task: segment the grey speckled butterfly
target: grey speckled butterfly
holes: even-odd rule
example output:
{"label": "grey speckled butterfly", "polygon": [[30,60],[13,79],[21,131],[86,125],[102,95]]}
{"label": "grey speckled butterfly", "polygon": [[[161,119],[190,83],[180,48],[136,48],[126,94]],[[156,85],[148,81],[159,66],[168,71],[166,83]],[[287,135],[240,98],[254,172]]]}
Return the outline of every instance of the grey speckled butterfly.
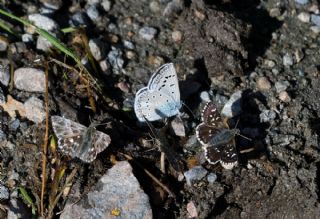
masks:
{"label": "grey speckled butterfly", "polygon": [[96,157],[98,153],[102,152],[106,148],[107,148],[111,141],[109,135],[95,129],[96,124],[92,124],[88,127],[85,126],[60,116],[51,116],[51,119],[53,130],[58,140],[58,146],[61,151],[65,154],[70,156],[73,158],[78,158],[85,162],[89,163],[93,161]]}
{"label": "grey speckled butterfly", "polygon": [[178,81],[176,72],[173,63],[169,63],[161,66],[151,77],[147,86],[139,90],[136,94],[134,106],[135,113],[139,121],[144,122],[146,120],[150,121],[154,121],[173,116],[179,113],[179,109],[181,108],[180,94]]}

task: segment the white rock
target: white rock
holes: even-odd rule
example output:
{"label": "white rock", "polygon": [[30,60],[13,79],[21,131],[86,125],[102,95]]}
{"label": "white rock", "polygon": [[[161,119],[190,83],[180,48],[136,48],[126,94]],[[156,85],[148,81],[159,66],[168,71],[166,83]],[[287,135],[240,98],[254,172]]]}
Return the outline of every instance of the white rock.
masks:
{"label": "white rock", "polygon": [[299,20],[305,23],[311,22],[310,21],[310,14],[306,12],[301,12],[297,17]]}
{"label": "white rock", "polygon": [[47,31],[54,32],[58,30],[59,29],[59,25],[52,19],[48,17],[41,14],[30,14],[28,17],[29,20],[34,23],[34,25],[43,29]]}
{"label": "white rock", "polygon": [[151,27],[144,27],[140,29],[139,32],[139,36],[143,39],[148,40],[152,40],[155,36],[157,34],[157,30],[155,28]]}
{"label": "white rock", "polygon": [[43,101],[33,96],[26,101],[25,101],[24,105],[26,113],[26,116],[29,120],[34,122],[35,123],[40,123],[44,120],[46,115],[44,107]]}
{"label": "white rock", "polygon": [[19,68],[15,70],[14,75],[14,85],[17,89],[26,91],[31,92],[44,92],[45,90],[45,75],[43,71],[38,69],[32,68],[27,68],[29,67],[25,68]]}
{"label": "white rock", "polygon": [[94,58],[98,61],[103,60],[101,59],[105,58],[104,46],[102,42],[100,40],[96,39],[90,39],[89,42],[89,47],[92,54]]}
{"label": "white rock", "polygon": [[4,66],[0,64],[0,81],[4,86],[8,86],[10,79],[10,77],[9,66]]}
{"label": "white rock", "polygon": [[104,219],[119,218],[111,214],[115,210],[119,212],[120,218],[127,219],[135,218],[148,219],[152,219],[152,211],[149,202],[148,196],[144,193],[132,172],[132,168],[127,161],[123,161],[117,163],[102,176],[96,186],[84,197],[79,202],[73,203],[74,202],[67,203],[59,219],[89,218],[99,218]]}
{"label": "white rock", "polygon": [[238,91],[233,94],[232,94],[230,98],[224,106],[221,112],[223,115],[229,118],[231,118],[240,114],[242,111],[241,103],[242,91]]}

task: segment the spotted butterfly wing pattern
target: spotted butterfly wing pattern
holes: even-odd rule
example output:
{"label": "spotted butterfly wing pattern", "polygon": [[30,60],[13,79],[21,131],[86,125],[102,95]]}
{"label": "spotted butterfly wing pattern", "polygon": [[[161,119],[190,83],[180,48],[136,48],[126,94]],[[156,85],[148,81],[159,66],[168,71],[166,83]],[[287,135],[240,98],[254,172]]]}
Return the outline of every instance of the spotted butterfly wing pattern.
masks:
{"label": "spotted butterfly wing pattern", "polygon": [[231,129],[223,122],[221,117],[217,109],[212,102],[208,102],[204,107],[201,115],[202,123],[199,124],[196,129],[196,135],[198,140],[203,146],[204,151],[207,161],[211,164],[217,164],[219,161],[225,169],[231,169],[237,164],[238,158],[236,149],[234,136],[239,133],[239,129]]}
{"label": "spotted butterfly wing pattern", "polygon": [[63,153],[74,158],[78,158],[85,162],[90,163],[96,158],[97,154],[103,151],[109,145],[111,141],[110,137],[106,134],[97,130],[92,126],[87,127],[83,125],[70,120],[63,117],[57,116],[52,116],[51,118],[53,130],[58,140],[58,147],[61,151]]}
{"label": "spotted butterfly wing pattern", "polygon": [[135,101],[134,106],[135,113],[139,121],[144,122],[146,120],[150,121],[154,121],[173,116],[179,113],[179,109],[181,108],[180,93],[177,75],[173,63],[169,63],[161,66],[151,77],[149,81],[148,86],[141,89],[136,93]]}

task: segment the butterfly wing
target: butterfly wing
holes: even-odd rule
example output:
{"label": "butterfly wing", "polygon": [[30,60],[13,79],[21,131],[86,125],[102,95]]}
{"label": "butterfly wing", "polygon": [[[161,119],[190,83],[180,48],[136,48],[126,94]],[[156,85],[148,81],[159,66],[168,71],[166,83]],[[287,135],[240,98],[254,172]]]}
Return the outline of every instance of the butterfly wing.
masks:
{"label": "butterfly wing", "polygon": [[88,128],[80,124],[70,120],[59,116],[51,116],[52,127],[55,134],[58,140],[58,146],[59,148],[63,153],[72,157],[77,157],[77,151],[79,151],[79,147],[82,145],[83,139],[83,134],[86,130]]}
{"label": "butterfly wing", "polygon": [[207,145],[210,140],[219,132],[219,129],[206,125],[208,124],[202,123],[196,127],[196,136],[199,142],[203,145]]}
{"label": "butterfly wing", "polygon": [[134,106],[135,113],[140,122],[144,122],[146,118],[149,121],[154,121],[173,116],[179,113],[179,109],[175,100],[170,96],[165,93],[156,90],[152,91],[151,91],[146,87],[141,89],[136,93],[136,96]]}
{"label": "butterfly wing", "polygon": [[177,75],[176,71],[174,67],[173,63],[169,63],[163,65],[152,75],[148,84],[148,89],[151,91],[158,91],[172,97],[172,98],[176,103],[180,105],[179,110],[181,106],[180,101],[180,93]]}
{"label": "butterfly wing", "polygon": [[92,135],[93,135],[91,141],[92,146],[88,149],[86,153],[81,154],[80,159],[88,163],[89,163],[96,159],[97,155],[108,147],[111,141],[111,138],[106,134],[100,131],[96,130],[95,129]]}
{"label": "butterfly wing", "polygon": [[235,166],[237,165],[238,158],[236,148],[234,143],[234,139],[227,144],[221,144],[216,146],[212,146],[204,147],[205,155],[205,156],[207,160],[210,164],[215,164],[219,162],[220,162],[222,166],[226,169],[231,169]]}
{"label": "butterfly wing", "polygon": [[202,123],[199,124],[196,129],[196,136],[199,142],[204,145],[208,144],[208,143],[213,136],[215,136],[224,125],[222,121],[221,117],[217,109],[212,102],[207,102],[202,111],[201,116]]}

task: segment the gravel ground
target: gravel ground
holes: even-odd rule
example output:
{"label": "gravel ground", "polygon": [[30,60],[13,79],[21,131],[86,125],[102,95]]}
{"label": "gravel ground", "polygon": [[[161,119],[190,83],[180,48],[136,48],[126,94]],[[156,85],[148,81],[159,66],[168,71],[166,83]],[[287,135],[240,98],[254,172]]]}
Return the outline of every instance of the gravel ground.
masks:
{"label": "gravel ground", "polygon": [[[41,190],[41,147],[44,141],[46,112],[45,103],[49,104],[49,115],[59,115],[86,126],[93,121],[102,124],[96,128],[110,136],[111,144],[90,163],[85,163],[78,159],[72,159],[51,146],[48,152],[47,177],[48,187],[44,200],[49,203],[55,175],[62,168],[65,172],[58,187],[64,191],[53,211],[54,218],[58,218],[65,205],[76,202],[86,196],[80,205],[87,204],[89,195],[108,188],[100,185],[104,178],[108,187],[120,179],[123,186],[130,179],[136,186],[132,192],[138,201],[133,205],[126,203],[99,211],[102,218],[131,218],[135,215],[151,218],[150,207],[155,218],[320,218],[319,193],[319,168],[320,100],[319,64],[320,14],[318,1],[314,0],[246,0],[241,2],[232,0],[210,1],[157,0],[143,1],[123,0],[119,1],[99,0],[69,1],[3,1],[1,7],[15,15],[23,17],[54,35],[75,52],[97,80],[103,84],[102,92],[97,91],[97,84],[90,84],[74,70],[51,60],[55,59],[77,69],[74,62],[53,48],[51,44],[32,30],[3,16],[0,19],[13,29],[16,34],[12,34],[0,29],[0,156],[0,217],[18,218],[22,216],[30,217],[31,208],[18,188],[24,187],[38,209]],[[136,92],[147,84],[152,73],[163,64],[173,62],[179,79],[181,98],[184,104],[178,117],[154,123],[156,133],[152,133],[149,127],[139,123],[134,113],[133,105]],[[201,145],[196,139],[195,128],[200,122],[200,113],[206,101],[212,101],[226,118],[231,129],[236,126],[247,139],[237,136],[235,141],[239,158],[238,165],[231,170],[223,169],[219,164],[211,165],[205,161]],[[49,60],[49,87],[48,102],[45,97],[45,60]],[[121,177],[116,174],[116,162],[130,159],[130,164],[121,163],[126,172]],[[125,198],[123,190],[112,190],[113,203],[124,203],[114,198]],[[161,154],[159,148],[167,155],[166,172],[161,171]],[[74,170],[78,170],[71,181],[72,186],[62,187]],[[84,27],[70,33],[62,32],[63,27]],[[134,213],[124,212],[127,205],[135,207]],[[159,184],[147,174],[146,170],[165,186]],[[99,203],[99,197],[95,197],[95,203]],[[107,201],[106,197],[101,197],[101,201]],[[54,133],[50,127],[50,137]],[[115,175],[114,182],[109,179]]]}

